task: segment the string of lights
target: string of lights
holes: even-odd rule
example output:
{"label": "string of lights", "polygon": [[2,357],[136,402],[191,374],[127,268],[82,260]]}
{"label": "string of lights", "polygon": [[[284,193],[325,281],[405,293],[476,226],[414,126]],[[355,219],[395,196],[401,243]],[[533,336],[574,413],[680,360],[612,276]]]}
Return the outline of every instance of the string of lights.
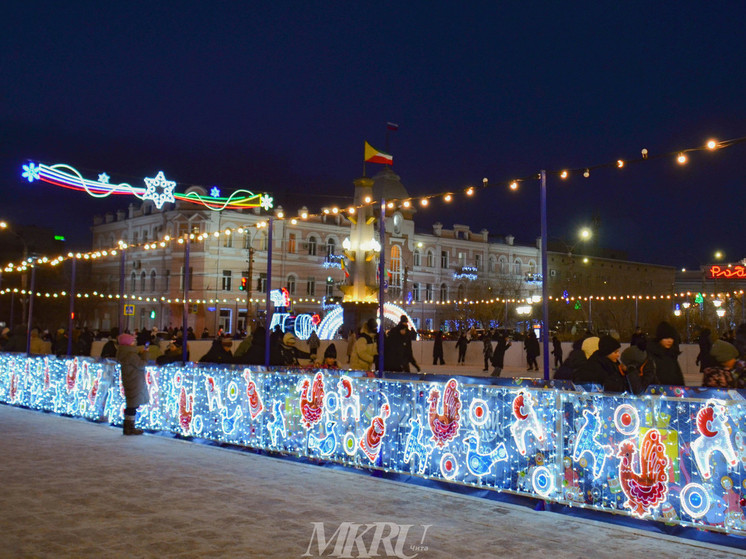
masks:
{"label": "string of lights", "polygon": [[[621,159],[594,165],[547,171],[547,175],[557,176],[562,180],[580,173],[587,179],[591,171],[607,168],[621,169],[627,165],[667,158],[675,157],[676,162],[681,165],[688,163],[688,154],[698,152],[720,150],[746,142],[746,136],[722,141],[710,138],[704,145],[684,148],[653,155],[644,147],[641,151],[641,156],[633,159]],[[116,256],[120,250],[155,250],[159,248],[166,248],[168,243],[175,242],[183,245],[185,236],[172,237],[167,234],[162,240],[137,244],[129,244],[120,240],[116,246],[109,249],[74,253],[70,252],[65,255],[30,258],[18,263],[9,263],[2,267],[5,273],[24,272],[32,265],[46,265],[55,266],[69,259],[76,258],[85,260]],[[485,177],[480,185],[470,185],[459,189],[410,197],[411,198],[391,200],[386,203],[387,209],[410,209],[418,206],[422,208],[429,206],[432,201],[441,200],[445,203],[452,203],[460,193],[466,199],[474,198],[477,191],[489,188],[505,187],[515,191],[521,183],[540,178],[536,173],[528,176],[492,183]],[[323,208],[317,213],[311,213],[304,209],[299,212],[297,216],[289,217],[281,210],[277,210],[273,218],[277,220],[285,220],[294,225],[301,221],[305,221],[331,215],[335,216],[350,217],[363,208],[372,206],[376,208],[381,203],[368,195],[360,205],[339,205]],[[202,241],[211,236],[216,237],[241,233],[254,227],[258,229],[266,228],[269,223],[269,217],[249,227],[227,228],[221,231],[188,234],[190,240]],[[23,177],[30,180],[40,174],[39,167],[29,165],[24,165]]]}

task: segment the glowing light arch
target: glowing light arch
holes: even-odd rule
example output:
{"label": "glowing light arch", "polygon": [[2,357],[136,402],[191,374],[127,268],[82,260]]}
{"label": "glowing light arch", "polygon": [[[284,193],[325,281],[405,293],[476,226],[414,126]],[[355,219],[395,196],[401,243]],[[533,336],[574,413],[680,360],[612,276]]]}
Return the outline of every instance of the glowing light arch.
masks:
{"label": "glowing light arch", "polygon": [[[343,311],[342,306],[338,306],[327,314],[318,327],[317,334],[320,340],[332,340],[344,322]],[[399,306],[392,303],[384,303],[384,319],[387,319],[395,324],[399,322],[402,315],[405,315],[410,324],[414,323],[412,317],[403,309]]]}

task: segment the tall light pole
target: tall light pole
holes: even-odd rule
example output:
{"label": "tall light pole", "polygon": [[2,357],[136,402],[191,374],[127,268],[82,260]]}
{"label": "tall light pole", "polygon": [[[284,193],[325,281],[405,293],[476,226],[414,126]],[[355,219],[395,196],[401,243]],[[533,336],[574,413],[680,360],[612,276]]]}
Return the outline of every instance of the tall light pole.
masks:
{"label": "tall light pole", "polygon": [[[12,229],[9,229],[9,224],[5,221],[0,221],[0,230],[6,230],[11,233],[21,242],[23,247],[22,259],[25,264],[29,256],[28,247],[25,239],[18,233]],[[28,320],[27,309],[27,301],[26,297],[22,297],[22,320]],[[22,284],[21,286],[22,292],[26,287],[26,273],[24,272],[21,279]]]}

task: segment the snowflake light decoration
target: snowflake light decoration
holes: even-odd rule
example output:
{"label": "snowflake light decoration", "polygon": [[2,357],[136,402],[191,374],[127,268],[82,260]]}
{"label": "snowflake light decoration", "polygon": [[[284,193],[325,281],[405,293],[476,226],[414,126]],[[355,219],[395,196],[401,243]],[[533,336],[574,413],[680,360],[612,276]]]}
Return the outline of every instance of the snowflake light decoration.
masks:
{"label": "snowflake light decoration", "polygon": [[261,197],[260,205],[265,211],[269,211],[273,206],[273,199],[272,197],[265,194],[264,193]]}
{"label": "snowflake light decoration", "polygon": [[98,180],[100,183],[109,184],[110,178],[110,176],[106,173],[104,172],[98,175]]}
{"label": "snowflake light decoration", "polygon": [[176,181],[170,181],[166,180],[163,171],[159,171],[155,178],[144,178],[147,187],[146,191],[142,198],[144,200],[152,200],[159,210],[165,202],[175,202],[173,191],[176,185]]}
{"label": "snowflake light decoration", "polygon": [[40,179],[40,168],[34,163],[32,162],[27,165],[22,166],[23,170],[22,177],[27,179],[29,183]]}
{"label": "snowflake light decoration", "polygon": [[210,196],[214,198],[219,198],[220,196],[220,190],[215,186],[214,185],[210,191]]}

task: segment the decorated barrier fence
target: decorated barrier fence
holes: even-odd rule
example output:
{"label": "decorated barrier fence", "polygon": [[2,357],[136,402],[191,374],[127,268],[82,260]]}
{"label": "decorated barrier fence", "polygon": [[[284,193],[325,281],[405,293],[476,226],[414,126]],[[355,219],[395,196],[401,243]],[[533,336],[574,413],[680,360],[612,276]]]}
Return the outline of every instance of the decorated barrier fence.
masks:
{"label": "decorated barrier fence", "polygon": [[[514,379],[491,380],[474,378],[369,378],[344,371],[290,369],[265,371],[262,367],[236,368],[191,364],[183,366],[146,367],[150,404],[139,409],[138,424],[142,427],[298,456],[317,458],[358,468],[379,469],[487,489],[529,496],[564,504],[738,535],[746,536],[746,433],[746,404],[742,392],[658,387],[641,397],[577,390],[570,384]],[[27,357],[21,354],[1,354],[0,359],[0,402],[121,424],[124,405],[117,363],[83,358]]]}

